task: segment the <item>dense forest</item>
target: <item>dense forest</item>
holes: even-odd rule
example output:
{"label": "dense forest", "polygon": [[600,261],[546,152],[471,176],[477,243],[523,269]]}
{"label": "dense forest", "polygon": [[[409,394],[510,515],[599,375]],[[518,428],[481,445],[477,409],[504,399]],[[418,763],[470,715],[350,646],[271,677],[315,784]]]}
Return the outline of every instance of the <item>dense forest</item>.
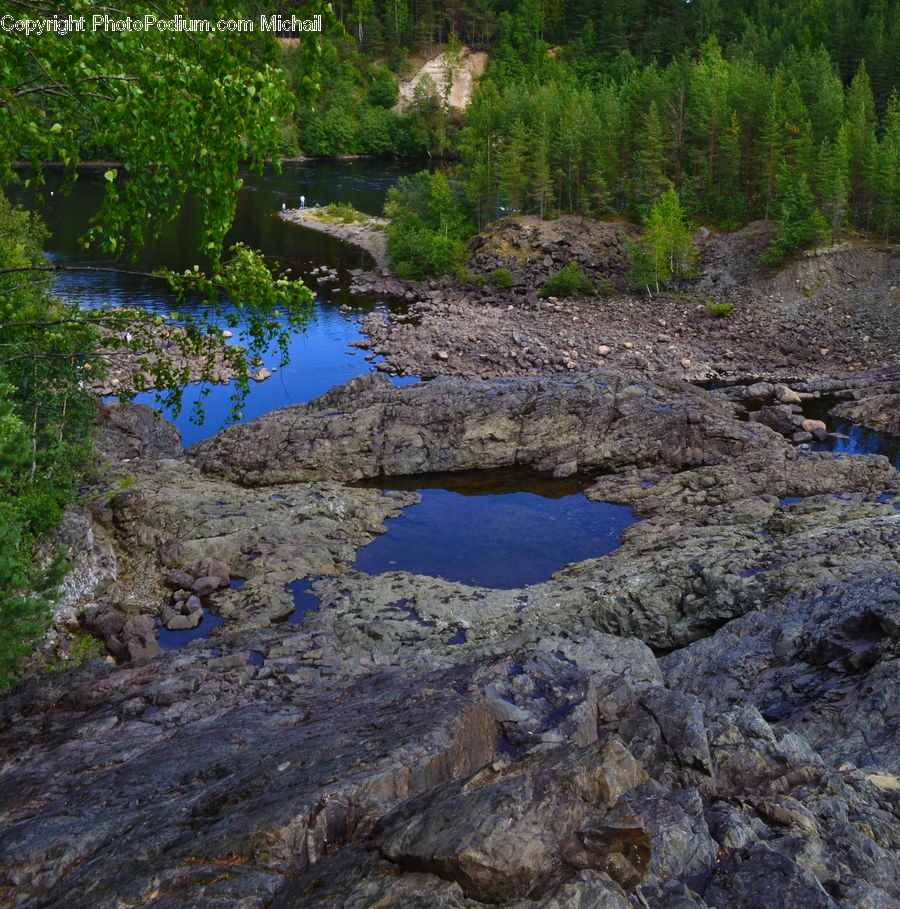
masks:
{"label": "dense forest", "polygon": [[[737,3],[720,0],[616,2],[453,2],[442,4],[387,0],[383,6],[365,1],[335,5],[346,32],[330,35],[323,56],[322,92],[313,110],[300,110],[285,130],[286,149],[317,155],[343,153],[438,155],[459,162],[457,172],[476,224],[482,225],[504,211],[604,213],[627,211],[640,217],[651,201],[673,186],[692,215],[726,226],[776,214],[785,203],[817,212],[824,240],[850,226],[886,240],[896,239],[900,225],[900,107],[896,91],[900,38],[900,4],[895,0],[844,0]],[[490,66],[463,120],[445,108],[440,84],[419,91],[407,112],[395,113],[395,79],[408,72],[412,51],[426,54],[459,43],[490,51]]]}

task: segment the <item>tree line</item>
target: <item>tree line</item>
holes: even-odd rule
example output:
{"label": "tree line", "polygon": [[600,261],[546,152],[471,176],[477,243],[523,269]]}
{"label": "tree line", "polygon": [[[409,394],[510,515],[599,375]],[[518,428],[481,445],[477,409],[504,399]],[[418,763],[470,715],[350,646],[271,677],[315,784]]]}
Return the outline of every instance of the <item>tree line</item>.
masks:
{"label": "tree line", "polygon": [[506,210],[541,214],[562,210],[592,216],[614,211],[645,212],[652,201],[673,186],[692,215],[725,225],[772,216],[786,193],[808,192],[833,236],[846,225],[893,240],[900,230],[900,101],[894,88],[880,117],[865,62],[846,86],[825,48],[791,50],[771,71],[753,57],[726,58],[715,35],[706,39],[694,58],[680,57],[666,65],[629,65],[617,74],[587,78],[565,63],[546,57],[529,66],[498,67],[483,81],[468,110],[460,144],[462,184],[480,225]]}

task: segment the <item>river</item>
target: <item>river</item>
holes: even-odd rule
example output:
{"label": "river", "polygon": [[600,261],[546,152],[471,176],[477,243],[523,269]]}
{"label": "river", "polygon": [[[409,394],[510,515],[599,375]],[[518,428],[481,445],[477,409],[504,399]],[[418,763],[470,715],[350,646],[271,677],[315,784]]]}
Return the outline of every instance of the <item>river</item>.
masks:
{"label": "river", "polygon": [[[343,201],[368,214],[380,214],[389,188],[400,177],[420,171],[422,162],[405,163],[374,161],[284,163],[280,174],[270,167],[263,174],[245,173],[234,224],[225,245],[240,241],[266,252],[297,276],[306,277],[313,268],[325,264],[338,270],[339,282],[318,289],[314,278],[306,281],[316,294],[314,315],[305,332],[292,338],[289,363],[265,382],[253,384],[242,410],[245,420],[275,408],[312,399],[328,389],[372,368],[361,352],[347,345],[360,336],[356,318],[377,308],[390,309],[392,301],[364,295],[351,296],[348,291],[350,269],[373,266],[367,253],[317,232],[283,222],[273,214],[283,206],[297,207],[302,193],[308,206]],[[71,193],[64,196],[55,191],[61,179],[51,171],[43,203],[37,207],[51,232],[45,248],[53,260],[70,265],[96,265],[150,270],[161,267],[184,269],[196,261],[198,222],[195,208],[188,203],[159,240],[151,238],[135,263],[121,263],[84,251],[78,242],[102,199],[104,182],[101,171],[82,170]],[[136,306],[168,314],[178,306],[176,298],[159,281],[124,275],[85,272],[59,274],[53,292],[88,309],[103,305]],[[193,386],[186,389],[181,414],[165,413],[180,429],[185,446],[212,435],[224,426],[231,406],[232,387],[213,386],[204,401],[206,417],[201,426],[191,422],[190,413],[201,389]],[[33,193],[21,191],[10,195],[32,206]],[[158,406],[154,393],[145,393],[135,400]],[[354,307],[352,316],[339,312],[342,304]]]}

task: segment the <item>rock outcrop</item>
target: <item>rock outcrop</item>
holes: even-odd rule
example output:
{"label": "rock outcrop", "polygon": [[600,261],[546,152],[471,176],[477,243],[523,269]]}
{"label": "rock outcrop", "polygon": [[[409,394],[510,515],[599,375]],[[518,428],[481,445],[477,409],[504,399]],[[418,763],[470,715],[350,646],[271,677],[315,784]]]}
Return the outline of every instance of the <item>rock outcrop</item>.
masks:
{"label": "rock outcrop", "polygon": [[[141,577],[126,597],[97,595],[82,620],[110,649],[110,658],[24,681],[0,699],[0,902],[13,907],[116,909],[121,906],[367,909],[371,906],[533,909],[705,909],[890,907],[900,902],[900,729],[895,704],[900,675],[900,476],[886,458],[802,452],[766,426],[740,421],[732,401],[678,383],[664,388],[608,372],[565,380],[447,381],[395,390],[383,377],[356,380],[312,402],[227,430],[177,459],[166,432],[146,431],[141,412],[121,417],[109,461],[130,470],[130,486],[97,504],[93,517],[119,576]],[[570,565],[541,584],[499,591],[398,571],[370,577],[352,568],[356,551],[384,530],[384,520],[416,505],[418,493],[347,486],[356,477],[505,464],[531,465],[563,474],[589,466],[606,468],[585,495],[631,507],[637,517],[613,552]],[[176,625],[194,615],[201,597],[226,623],[180,650],[159,653],[153,621],[166,601]]]}
{"label": "rock outcrop", "polygon": [[662,462],[675,468],[717,462],[745,451],[775,446],[770,430],[738,421],[730,404],[680,383],[665,387],[631,380],[616,373],[598,372],[561,378],[518,378],[485,382],[448,379],[397,388],[377,373],[358,377],[307,404],[289,406],[228,429],[188,449],[189,458],[205,472],[250,485],[303,481],[327,477],[346,481],[375,476],[524,466],[565,476],[580,470],[613,470]]}

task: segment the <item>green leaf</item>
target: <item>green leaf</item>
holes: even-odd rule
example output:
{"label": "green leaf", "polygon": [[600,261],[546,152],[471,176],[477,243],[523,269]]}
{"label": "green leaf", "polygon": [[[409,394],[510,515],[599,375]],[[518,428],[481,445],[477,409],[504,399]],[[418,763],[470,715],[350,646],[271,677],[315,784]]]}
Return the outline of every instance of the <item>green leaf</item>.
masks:
{"label": "green leaf", "polygon": [[104,172],[104,179],[108,182],[112,182],[116,180],[117,174],[117,170],[110,169]]}

